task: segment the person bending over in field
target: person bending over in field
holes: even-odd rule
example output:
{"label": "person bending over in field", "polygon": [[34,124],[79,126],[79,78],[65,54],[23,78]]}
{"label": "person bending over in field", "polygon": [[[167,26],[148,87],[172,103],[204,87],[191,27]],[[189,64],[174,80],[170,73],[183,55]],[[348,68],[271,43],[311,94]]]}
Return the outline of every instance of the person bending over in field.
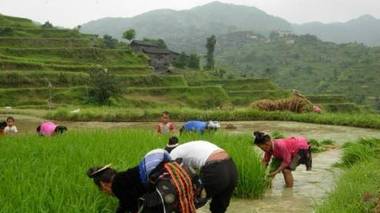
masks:
{"label": "person bending over in field", "polygon": [[211,198],[210,209],[211,213],[225,213],[228,207],[234,190],[237,184],[238,174],[235,164],[227,152],[212,143],[205,141],[192,141],[178,146],[169,153],[173,159],[181,159],[185,165],[198,171],[200,171],[200,178],[206,190],[207,198]]}
{"label": "person bending over in field", "polygon": [[206,196],[202,196],[202,190],[201,183],[198,176],[190,170],[181,166],[176,162],[172,161],[169,153],[161,149],[156,149],[146,154],[140,164],[123,172],[119,172],[111,168],[110,166],[90,168],[87,173],[89,177],[93,179],[94,183],[98,186],[100,190],[110,195],[117,197],[119,201],[119,205],[116,212],[121,213],[127,212],[130,213],[162,213],[166,212],[175,213],[196,213],[196,208],[200,207],[206,203]]}
{"label": "person bending over in field", "polygon": [[67,131],[67,128],[64,126],[56,125],[55,123],[48,121],[46,121],[44,122],[36,128],[36,132],[41,136],[52,136],[60,134],[62,134]]}
{"label": "person bending over in field", "polygon": [[185,123],[180,130],[180,133],[191,132],[199,133],[203,134],[206,131],[215,131],[220,128],[220,123],[216,121],[209,121],[207,122],[203,121],[193,120]]}
{"label": "person bending over in field", "polygon": [[4,129],[4,134],[16,134],[18,131],[16,126],[15,125],[15,119],[12,117],[8,117],[6,120],[7,125]]}
{"label": "person bending over in field", "polygon": [[273,155],[274,159],[272,161],[271,170],[269,176],[273,178],[276,175],[282,171],[285,181],[286,187],[293,187],[293,182],[294,182],[292,173],[300,164],[304,164],[309,172],[312,168],[312,163],[311,148],[306,138],[298,136],[299,137],[291,137],[279,139],[272,140],[270,136],[262,132],[256,131],[253,133],[254,137],[254,144],[256,145],[265,152],[262,162],[265,167],[267,167]]}
{"label": "person bending over in field", "polygon": [[4,135],[4,129],[7,125],[7,122],[3,121],[4,122],[0,122],[0,136],[3,135]]}
{"label": "person bending over in field", "polygon": [[175,126],[173,122],[170,121],[169,112],[165,111],[162,114],[160,121],[156,128],[157,133],[162,134],[174,134],[175,130]]}

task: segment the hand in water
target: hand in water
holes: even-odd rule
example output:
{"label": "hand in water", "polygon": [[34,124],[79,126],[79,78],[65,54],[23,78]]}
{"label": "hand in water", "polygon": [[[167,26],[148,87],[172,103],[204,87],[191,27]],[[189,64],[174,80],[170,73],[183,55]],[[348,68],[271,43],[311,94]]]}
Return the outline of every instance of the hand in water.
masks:
{"label": "hand in water", "polygon": [[270,172],[272,173],[268,174],[268,177],[273,178],[275,177],[277,173],[275,172]]}

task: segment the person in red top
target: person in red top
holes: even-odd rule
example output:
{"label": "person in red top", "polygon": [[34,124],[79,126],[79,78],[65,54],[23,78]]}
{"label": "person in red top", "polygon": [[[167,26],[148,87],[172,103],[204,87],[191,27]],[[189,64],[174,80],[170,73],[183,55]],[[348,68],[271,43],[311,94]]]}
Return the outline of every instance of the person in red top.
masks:
{"label": "person in red top", "polygon": [[170,121],[169,112],[165,111],[162,114],[160,121],[156,128],[157,133],[162,134],[173,134],[175,131],[175,124]]}
{"label": "person in red top", "polygon": [[254,132],[254,144],[256,145],[265,152],[262,162],[266,168],[273,157],[281,161],[281,164],[277,168],[277,169],[269,174],[270,177],[273,177],[282,171],[285,181],[287,187],[293,187],[293,181],[294,183],[292,172],[301,164],[305,164],[307,171],[311,170],[312,166],[312,161],[310,145],[308,144],[308,140],[304,137],[298,136],[272,140],[270,136],[262,132]]}

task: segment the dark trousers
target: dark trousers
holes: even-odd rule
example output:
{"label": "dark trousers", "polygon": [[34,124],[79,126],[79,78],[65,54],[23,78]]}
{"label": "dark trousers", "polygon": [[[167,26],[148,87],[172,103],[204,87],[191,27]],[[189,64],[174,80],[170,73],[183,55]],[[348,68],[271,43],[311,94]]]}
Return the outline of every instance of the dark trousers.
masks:
{"label": "dark trousers", "polygon": [[210,205],[210,211],[213,213],[222,213],[226,212],[238,180],[238,172],[234,163],[232,159],[217,161],[208,163],[201,169],[200,173],[201,179],[203,183],[207,193],[208,198],[212,198]]}

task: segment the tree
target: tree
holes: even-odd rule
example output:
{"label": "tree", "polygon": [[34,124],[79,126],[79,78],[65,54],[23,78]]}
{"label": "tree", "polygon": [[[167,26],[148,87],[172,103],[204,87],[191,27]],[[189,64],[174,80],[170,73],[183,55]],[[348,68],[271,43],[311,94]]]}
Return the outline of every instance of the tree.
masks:
{"label": "tree", "polygon": [[106,48],[112,48],[110,49],[116,48],[116,47],[118,43],[117,39],[114,39],[112,36],[108,35],[104,35],[103,37],[103,41]]}
{"label": "tree", "polygon": [[196,54],[191,54],[188,58],[188,63],[187,65],[189,68],[198,69],[200,68],[200,59],[198,55]]}
{"label": "tree", "polygon": [[46,29],[47,28],[53,28],[53,25],[48,21],[46,21],[41,27]]}
{"label": "tree", "polygon": [[109,99],[113,96],[114,96],[118,95],[120,91],[119,88],[118,82],[112,73],[105,69],[98,67],[91,69],[89,73],[90,74],[89,83],[89,97],[91,102],[93,102],[104,105],[109,103]]}
{"label": "tree", "polygon": [[129,41],[133,40],[134,39],[136,35],[136,31],[134,29],[130,29],[126,31],[123,33],[123,38],[128,40]]}
{"label": "tree", "polygon": [[187,60],[188,56],[184,53],[186,52],[182,52],[176,59],[173,64],[175,67],[180,68],[185,68],[185,67],[187,64]]}
{"label": "tree", "polygon": [[214,54],[216,42],[216,38],[215,35],[210,36],[212,37],[207,38],[206,49],[207,47],[207,52],[206,61],[207,59],[206,69],[210,70],[214,69],[215,63],[214,58]]}

